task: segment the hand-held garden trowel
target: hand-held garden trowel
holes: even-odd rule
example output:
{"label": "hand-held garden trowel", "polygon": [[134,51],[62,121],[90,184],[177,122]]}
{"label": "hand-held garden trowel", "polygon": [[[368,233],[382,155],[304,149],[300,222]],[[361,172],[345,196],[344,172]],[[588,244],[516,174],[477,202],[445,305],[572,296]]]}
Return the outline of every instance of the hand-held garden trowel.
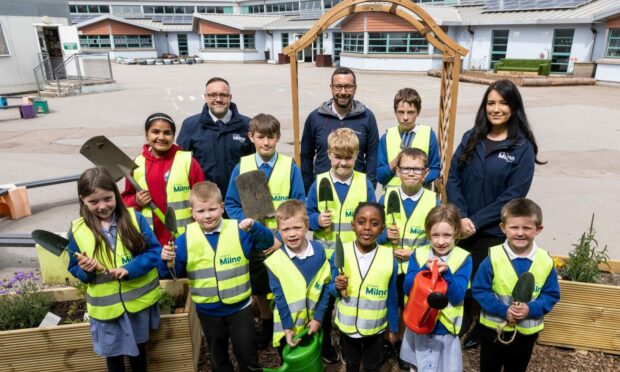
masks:
{"label": "hand-held garden trowel", "polygon": [[[393,190],[389,192],[387,199],[387,214],[391,216],[392,221],[392,225],[396,225],[395,220],[394,214],[400,214],[400,201],[398,196],[397,191]],[[398,238],[392,241],[393,246],[398,243]]]}
{"label": "hand-held garden trowel", "polygon": [[[143,191],[131,175],[131,171],[138,167],[133,160],[108,139],[104,136],[95,136],[86,141],[80,149],[80,153],[97,166],[105,167],[111,174],[114,180],[118,181],[125,176],[137,192]],[[151,201],[149,205],[155,215],[165,224],[165,217],[162,211]]]}
{"label": "hand-held garden trowel", "polygon": [[[31,234],[33,240],[38,244],[48,251],[57,256],[62,255],[63,251],[67,251],[71,255],[78,259],[86,256],[84,254],[77,252],[71,252],[68,248],[69,240],[54,233],[43,230],[34,230]],[[96,271],[107,275],[108,271],[101,263],[97,262]]]}
{"label": "hand-held garden trowel", "polygon": [[[534,275],[530,272],[525,272],[520,275],[513,289],[512,294],[513,300],[512,305],[519,307],[523,304],[531,301],[535,287],[535,280]],[[517,331],[515,329],[512,336],[509,340],[504,340],[502,336],[503,334],[503,329],[506,325],[515,326],[515,323],[511,322],[503,322],[498,325],[497,333],[498,341],[507,345],[513,342],[516,336]]]}
{"label": "hand-held garden trowel", "polygon": [[[165,227],[167,231],[172,235],[168,244],[172,252],[175,252],[176,248],[175,245],[175,241],[178,234],[176,219],[175,211],[171,207],[167,207],[165,217]],[[167,261],[167,267],[170,272],[174,281],[177,277],[175,267],[175,262],[174,258],[171,260]]]}
{"label": "hand-held garden trowel", "polygon": [[[334,202],[334,197],[333,192],[331,184],[327,178],[322,178],[319,184],[318,197],[318,203],[324,202],[326,211],[329,211],[328,202]],[[329,233],[331,230],[331,225],[324,228],[325,232]]]}
{"label": "hand-held garden trowel", "polygon": [[[345,264],[344,253],[343,243],[342,242],[339,234],[337,234],[336,237],[334,264],[338,269],[340,275],[344,275],[343,269]],[[343,298],[349,297],[347,289],[342,289],[340,293]]]}
{"label": "hand-held garden trowel", "polygon": [[241,174],[234,179],[238,190],[242,207],[246,217],[261,221],[264,225],[265,219],[275,217],[275,210],[268,185],[268,181],[265,173],[259,169]]}

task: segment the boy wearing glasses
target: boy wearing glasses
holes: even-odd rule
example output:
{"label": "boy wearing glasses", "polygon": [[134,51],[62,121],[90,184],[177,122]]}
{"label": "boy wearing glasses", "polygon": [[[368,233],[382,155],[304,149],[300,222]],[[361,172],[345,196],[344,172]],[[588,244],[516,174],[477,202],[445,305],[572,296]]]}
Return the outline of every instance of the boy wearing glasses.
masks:
{"label": "boy wearing glasses", "polygon": [[[378,239],[379,244],[391,245],[398,263],[397,289],[399,311],[404,309],[407,294],[403,292],[403,282],[408,269],[409,260],[414,250],[418,247],[428,244],[428,240],[424,228],[425,219],[432,208],[439,204],[436,193],[422,187],[429,172],[427,154],[422,150],[415,148],[406,148],[399,153],[395,160],[395,170],[400,182],[400,186],[387,186],[384,193],[379,202],[385,207],[387,229]],[[391,194],[397,195],[399,205],[399,213],[392,213],[388,209],[388,201]],[[399,340],[395,346],[397,356],[405,329],[400,315],[399,334]],[[409,364],[399,358],[399,366],[403,369],[409,369]]]}
{"label": "boy wearing glasses", "polygon": [[[359,203],[368,201],[375,202],[374,188],[364,173],[354,171],[354,166],[359,146],[358,138],[352,129],[346,128],[341,128],[332,132],[327,139],[328,148],[327,152],[331,166],[329,171],[317,175],[317,179],[311,186],[307,196],[307,206],[310,230],[314,232],[313,239],[324,246],[328,260],[334,252],[337,233],[344,243],[355,241],[356,237],[352,229],[353,214]],[[323,361],[332,364],[337,362],[339,358],[333,347],[330,336],[331,330],[331,315],[335,299],[331,298],[328,310],[324,320]],[[323,179],[328,180],[333,196],[333,201],[319,201],[320,184]]]}
{"label": "boy wearing glasses", "polygon": [[394,98],[394,111],[399,125],[389,128],[379,141],[376,176],[378,182],[385,186],[399,186],[401,181],[396,173],[397,157],[400,151],[409,148],[418,148],[422,150],[428,155],[430,171],[424,183],[429,184],[440,175],[440,162],[437,136],[430,126],[416,124],[416,120],[421,110],[421,98],[415,89],[409,88],[403,88],[398,91]]}
{"label": "boy wearing glasses", "polygon": [[207,180],[214,181],[225,196],[227,191],[229,180],[234,167],[239,161],[241,157],[256,152],[248,137],[249,124],[250,118],[240,114],[232,100],[229,83],[222,78],[214,77],[207,82],[204,98],[205,102],[201,113],[189,117],[184,120],[177,139],[177,144],[184,150],[192,152],[195,159],[199,162]]}

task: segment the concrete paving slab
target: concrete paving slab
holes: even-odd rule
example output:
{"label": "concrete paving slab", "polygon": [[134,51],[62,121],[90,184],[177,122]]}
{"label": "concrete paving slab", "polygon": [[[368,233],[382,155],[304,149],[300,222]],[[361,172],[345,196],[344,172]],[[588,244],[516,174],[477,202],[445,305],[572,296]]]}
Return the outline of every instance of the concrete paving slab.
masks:
{"label": "concrete paving slab", "polygon": [[[31,120],[21,120],[9,112],[0,113],[0,154],[2,161],[1,184],[78,174],[91,164],[78,153],[81,143],[95,135],[106,135],[131,156],[138,154],[144,141],[144,119],[153,112],[169,113],[180,126],[184,118],[201,110],[203,103],[204,84],[212,76],[222,76],[231,82],[233,100],[248,117],[263,112],[274,114],[283,125],[280,151],[289,154],[293,152],[292,109],[290,94],[290,71],[288,65],[258,64],[204,64],[196,65],[146,66],[112,64],[118,91],[61,98],[48,98],[51,113]],[[548,161],[547,165],[537,166],[530,197],[542,205],[545,217],[545,229],[538,242],[553,253],[566,254],[588,226],[591,214],[595,213],[595,226],[599,243],[608,244],[612,258],[620,259],[620,229],[615,210],[620,204],[620,91],[617,86],[584,86],[578,87],[520,87],[528,116],[540,147],[539,159]],[[417,88],[423,100],[419,122],[429,124],[436,128],[440,89],[440,79],[414,73],[356,71],[358,88],[356,97],[375,112],[381,133],[395,123],[392,99],[397,90],[406,86]],[[0,233],[26,233],[38,228],[65,232],[78,213],[75,183],[34,189],[29,192],[33,215],[18,221],[0,219]],[[333,69],[301,64],[299,70],[300,124],[302,128],[307,114],[330,96],[329,81]],[[472,126],[486,86],[467,83],[460,83],[455,134],[455,147],[464,132]],[[0,268],[6,258],[0,250]]]}

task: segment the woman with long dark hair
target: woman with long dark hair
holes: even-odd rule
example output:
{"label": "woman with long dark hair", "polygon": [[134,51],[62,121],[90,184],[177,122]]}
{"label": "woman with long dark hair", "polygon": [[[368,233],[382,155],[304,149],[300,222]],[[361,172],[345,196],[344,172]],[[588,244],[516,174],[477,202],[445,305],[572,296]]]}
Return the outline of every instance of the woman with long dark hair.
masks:
{"label": "woman with long dark hair", "polygon": [[[457,206],[462,217],[461,226],[466,238],[458,244],[472,254],[473,264],[472,281],[479,265],[487,255],[489,247],[501,244],[507,239],[499,228],[501,208],[512,199],[525,197],[530,189],[536,164],[545,164],[537,159],[538,147],[528,121],[519,90],[510,80],[498,80],[490,85],[484,95],[476,116],[474,127],[466,132],[453,156],[446,188],[448,200]],[[465,332],[480,310],[469,295],[465,304],[465,316],[461,333]],[[465,341],[465,348],[477,345],[477,333],[472,331],[472,336]]]}

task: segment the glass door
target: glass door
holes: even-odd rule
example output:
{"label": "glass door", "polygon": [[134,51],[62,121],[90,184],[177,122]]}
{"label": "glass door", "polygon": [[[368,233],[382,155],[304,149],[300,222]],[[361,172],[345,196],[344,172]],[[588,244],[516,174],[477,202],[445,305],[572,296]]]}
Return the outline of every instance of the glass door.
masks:
{"label": "glass door", "polygon": [[573,41],[574,29],[556,29],[554,32],[551,60],[551,73],[560,73],[562,74],[567,73]]}
{"label": "glass door", "polygon": [[502,58],[506,58],[507,47],[509,35],[509,30],[492,30],[492,46],[490,64],[490,69],[493,69],[495,64],[499,62]]}
{"label": "glass door", "polygon": [[188,54],[188,49],[187,34],[177,34],[178,47],[179,51],[179,56],[187,56]]}

